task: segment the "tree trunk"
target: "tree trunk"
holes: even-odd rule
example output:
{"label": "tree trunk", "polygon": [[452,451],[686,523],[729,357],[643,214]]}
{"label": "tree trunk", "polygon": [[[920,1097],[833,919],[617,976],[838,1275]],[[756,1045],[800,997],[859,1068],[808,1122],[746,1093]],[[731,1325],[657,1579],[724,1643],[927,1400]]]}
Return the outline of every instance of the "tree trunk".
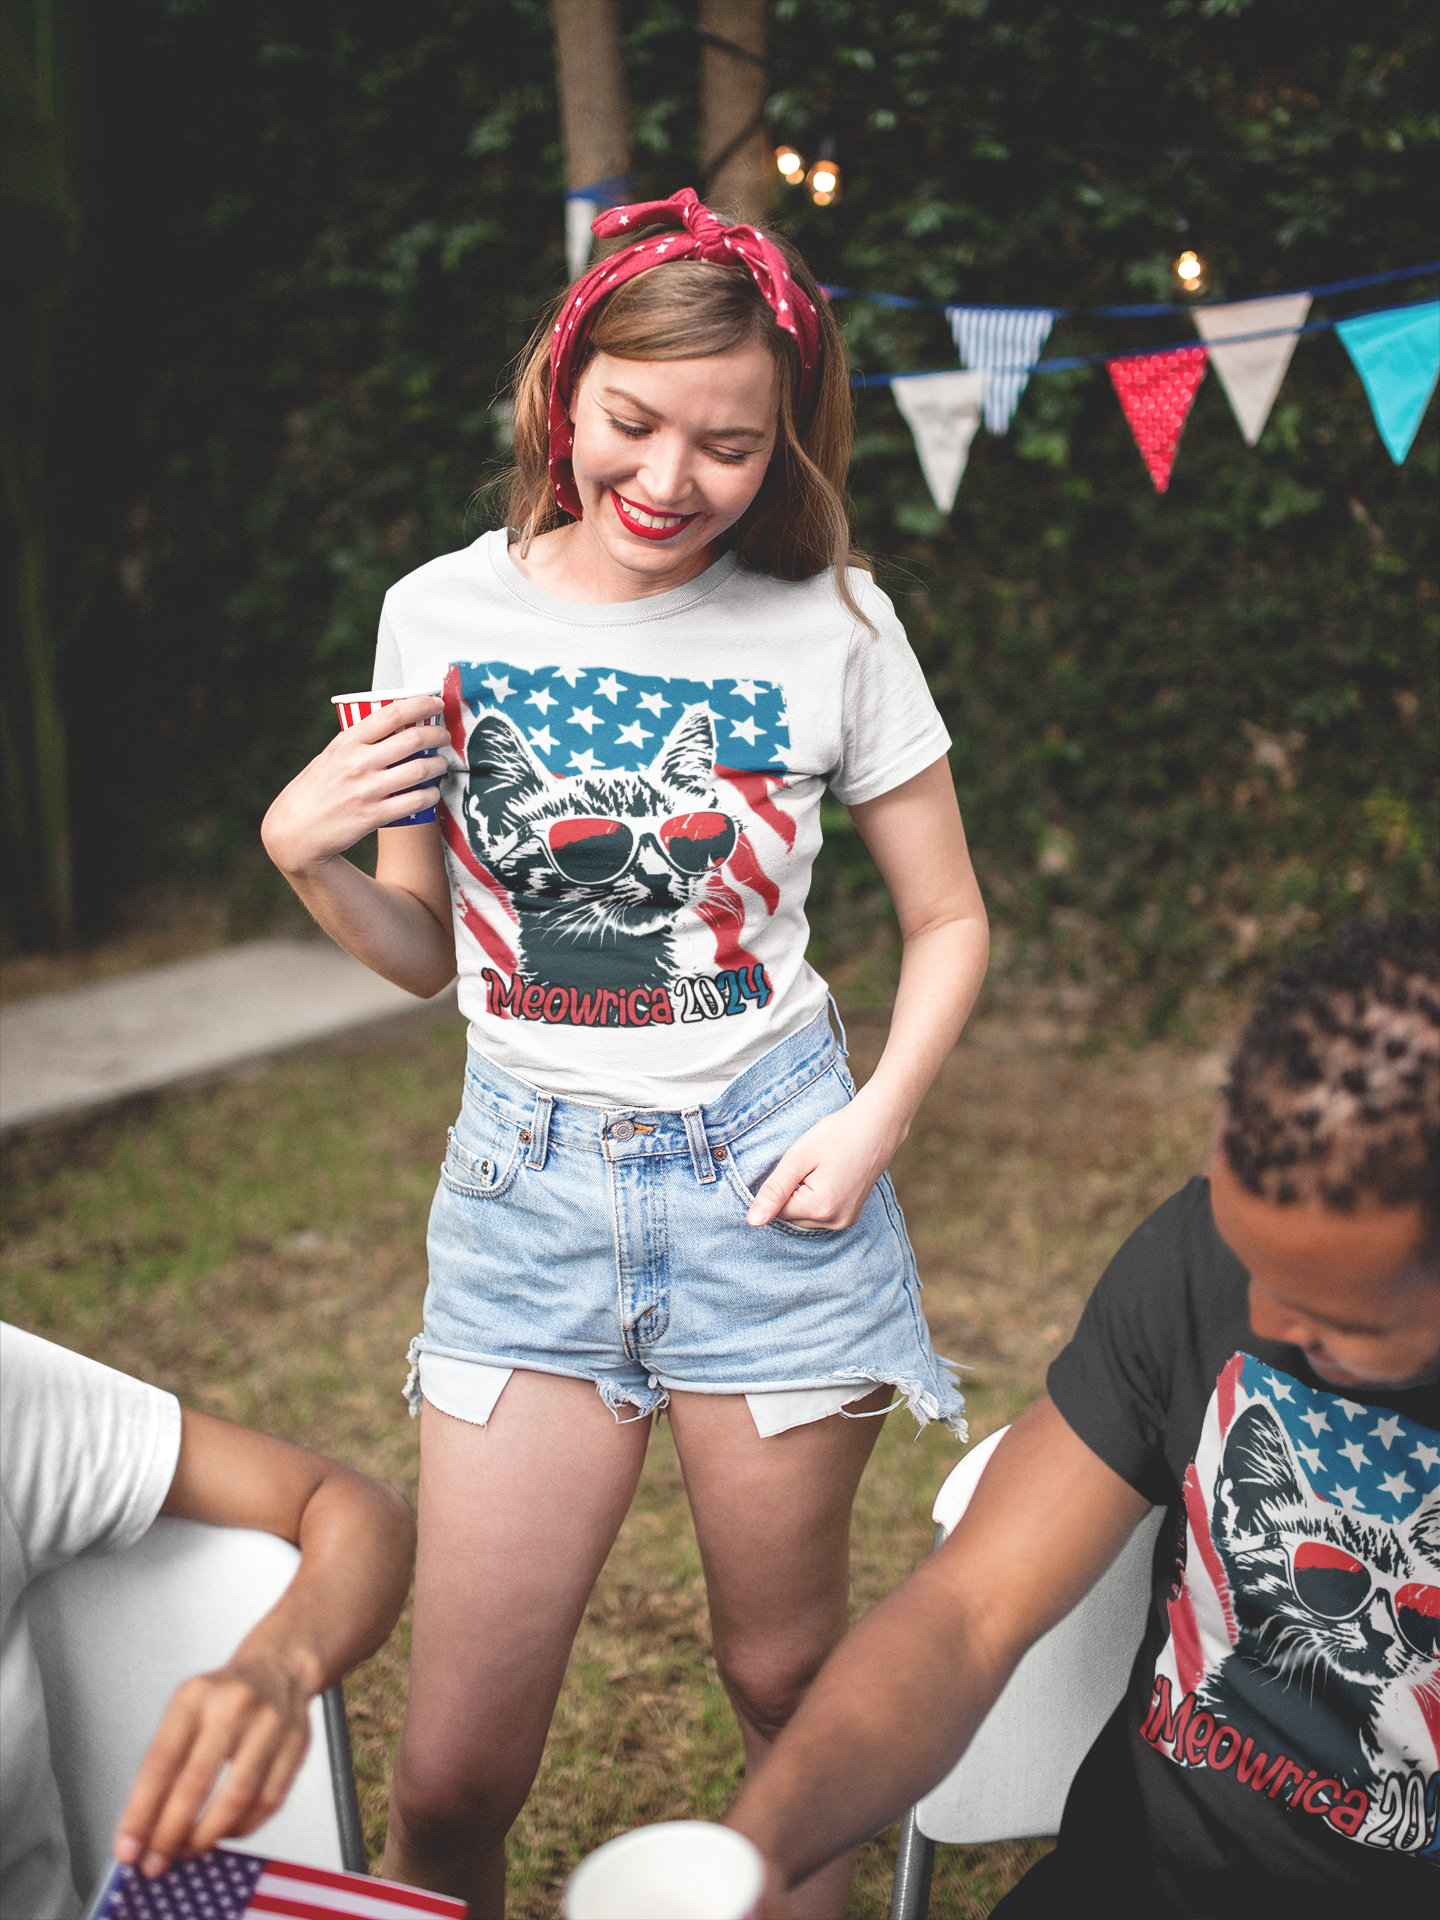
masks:
{"label": "tree trunk", "polygon": [[70,289],[83,224],[55,106],[55,9],[50,0],[34,0],[30,7],[7,8],[3,52],[5,210],[12,237],[8,266],[18,285],[6,303],[0,415],[0,494],[14,539],[15,597],[9,612],[18,636],[0,692],[0,735],[5,747],[4,821],[10,837],[35,882],[46,934],[55,944],[68,945],[75,933],[75,899],[65,723],[59,680],[60,635],[50,561],[51,497],[47,477],[47,438],[51,428],[51,352],[57,323]]}
{"label": "tree trunk", "polygon": [[589,223],[601,207],[622,202],[630,195],[629,177],[631,164],[628,105],[620,28],[618,0],[551,0],[567,190],[570,195],[593,186],[597,192],[579,199],[566,198],[566,249],[571,278],[577,277],[590,257]]}
{"label": "tree trunk", "polygon": [[762,114],[767,92],[767,0],[701,0],[699,19],[702,29],[731,44],[727,47],[702,37],[701,70],[701,148],[705,179],[702,197],[723,217],[753,224],[761,222],[768,212],[774,168]]}

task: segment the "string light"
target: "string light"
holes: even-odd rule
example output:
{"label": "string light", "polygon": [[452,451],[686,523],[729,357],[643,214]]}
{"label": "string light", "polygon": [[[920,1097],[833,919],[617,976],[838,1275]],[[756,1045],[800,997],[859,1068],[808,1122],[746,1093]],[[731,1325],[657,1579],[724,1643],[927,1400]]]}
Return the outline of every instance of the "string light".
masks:
{"label": "string light", "polygon": [[791,186],[799,186],[805,177],[805,163],[794,147],[786,143],[775,149],[775,160],[778,171]]}
{"label": "string light", "polygon": [[822,143],[820,157],[810,171],[805,180],[813,202],[818,206],[829,206],[839,195],[841,184],[841,170],[834,156],[833,143],[827,139]]}
{"label": "string light", "polygon": [[1172,270],[1176,285],[1181,292],[1194,295],[1204,292],[1207,286],[1205,262],[1194,250],[1186,248],[1175,261]]}

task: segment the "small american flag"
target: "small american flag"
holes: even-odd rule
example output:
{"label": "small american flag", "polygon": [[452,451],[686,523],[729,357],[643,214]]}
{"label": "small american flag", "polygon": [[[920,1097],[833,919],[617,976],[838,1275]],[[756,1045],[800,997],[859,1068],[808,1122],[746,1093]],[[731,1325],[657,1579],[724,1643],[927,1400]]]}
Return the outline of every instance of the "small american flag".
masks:
{"label": "small american flag", "polygon": [[178,1862],[157,1879],[148,1879],[132,1867],[117,1865],[92,1909],[92,1920],[247,1920],[247,1916],[274,1915],[303,1920],[420,1920],[423,1915],[445,1920],[464,1920],[468,1905],[461,1900],[363,1875],[268,1859],[218,1847],[191,1860]]}

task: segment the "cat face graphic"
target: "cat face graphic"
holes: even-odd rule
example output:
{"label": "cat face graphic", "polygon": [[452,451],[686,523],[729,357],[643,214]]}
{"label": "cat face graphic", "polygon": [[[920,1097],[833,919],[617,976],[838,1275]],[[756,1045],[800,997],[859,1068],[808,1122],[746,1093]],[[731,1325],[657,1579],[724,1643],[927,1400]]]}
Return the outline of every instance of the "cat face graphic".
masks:
{"label": "cat face graphic", "polygon": [[467,836],[476,854],[506,890],[521,914],[563,915],[568,937],[589,946],[665,928],[703,893],[709,877],[735,849],[736,822],[719,808],[713,777],[716,754],[714,722],[707,708],[697,706],[684,714],[644,772],[598,771],[557,780],[536,760],[517,727],[502,715],[486,714],[474,725],[467,742],[468,782],[463,806]]}
{"label": "cat face graphic", "polygon": [[1271,1410],[1256,1402],[1239,1414],[1228,1433],[1211,1516],[1211,1532],[1228,1577],[1239,1636],[1236,1649],[1292,1686],[1374,1700],[1396,1687],[1418,1686],[1434,1675],[1440,1610],[1440,1500],[1429,1498],[1407,1521],[1388,1526],[1314,1495],[1304,1486],[1283,1427]]}

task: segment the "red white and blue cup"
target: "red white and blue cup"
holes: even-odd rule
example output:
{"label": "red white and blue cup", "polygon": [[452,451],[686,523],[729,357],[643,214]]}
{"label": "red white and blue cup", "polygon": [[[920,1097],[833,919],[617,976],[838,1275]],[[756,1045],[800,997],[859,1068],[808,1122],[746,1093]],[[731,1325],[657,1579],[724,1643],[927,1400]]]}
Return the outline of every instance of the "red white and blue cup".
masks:
{"label": "red white and blue cup", "polygon": [[[401,700],[424,697],[442,698],[442,689],[433,687],[411,687],[395,689],[382,689],[331,696],[332,702],[337,711],[341,730],[348,730],[381,709]],[[395,827],[429,824],[436,820],[436,811],[433,806],[386,824]],[[437,715],[421,724],[444,727],[443,716]],[[409,760],[427,757],[426,751],[406,757],[395,765],[406,765]],[[397,793],[421,791],[420,787],[400,788]]]}

